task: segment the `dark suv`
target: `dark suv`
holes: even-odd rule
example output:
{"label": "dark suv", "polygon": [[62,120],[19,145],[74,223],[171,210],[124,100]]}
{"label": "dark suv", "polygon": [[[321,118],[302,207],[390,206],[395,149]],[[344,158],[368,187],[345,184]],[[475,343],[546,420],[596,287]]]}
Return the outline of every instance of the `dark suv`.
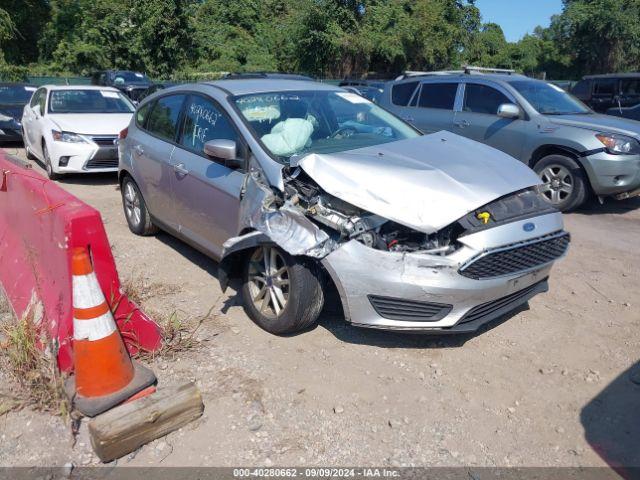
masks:
{"label": "dark suv", "polygon": [[576,97],[588,105],[594,110],[600,113],[606,113],[608,109],[615,107],[618,108],[631,107],[640,103],[640,73],[627,73],[623,74],[613,74],[586,76],[571,89],[571,93]]}
{"label": "dark suv", "polygon": [[93,73],[91,80],[91,84],[96,85],[114,87],[120,90],[132,100],[136,103],[141,99],[141,96],[153,83],[145,74],[133,71],[117,70],[109,70]]}

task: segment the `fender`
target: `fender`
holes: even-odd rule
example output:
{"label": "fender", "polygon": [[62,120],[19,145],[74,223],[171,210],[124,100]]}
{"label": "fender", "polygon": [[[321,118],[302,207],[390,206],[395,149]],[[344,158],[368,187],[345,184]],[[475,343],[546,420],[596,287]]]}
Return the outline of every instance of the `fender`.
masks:
{"label": "fender", "polygon": [[218,265],[218,278],[222,291],[225,292],[229,284],[229,279],[239,276],[239,270],[240,265],[238,262],[246,250],[254,248],[261,245],[275,245],[273,241],[266,235],[258,231],[252,231],[247,234],[229,239],[225,242],[222,256]]}

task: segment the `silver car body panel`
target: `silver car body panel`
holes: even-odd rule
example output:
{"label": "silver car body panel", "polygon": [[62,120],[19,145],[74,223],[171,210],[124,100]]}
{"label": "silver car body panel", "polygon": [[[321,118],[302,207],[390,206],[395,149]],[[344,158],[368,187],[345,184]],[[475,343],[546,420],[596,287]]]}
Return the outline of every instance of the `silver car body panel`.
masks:
{"label": "silver car body panel", "polygon": [[[442,128],[494,147],[529,165],[549,152],[560,153],[564,152],[573,157],[582,165],[588,176],[593,192],[601,196],[615,195],[635,190],[640,186],[640,155],[612,155],[606,152],[603,145],[596,137],[597,133],[619,134],[633,138],[640,142],[640,122],[624,118],[598,114],[558,115],[542,115],[509,83],[513,81],[537,81],[521,75],[501,75],[491,74],[473,75],[456,74],[437,76],[411,77],[401,81],[388,82],[378,103],[427,133]],[[408,106],[399,106],[392,103],[391,91],[394,85],[420,82],[413,96],[419,94],[421,88],[432,83],[446,83],[457,82],[459,86],[452,110],[422,108],[416,105]],[[498,90],[522,109],[523,115],[518,119],[505,119],[494,115],[466,112],[462,109],[466,85],[470,83],[485,85]]]}
{"label": "silver car body panel", "polygon": [[[448,257],[443,257],[419,253],[397,253],[374,250],[352,240],[323,259],[323,264],[338,287],[344,309],[349,321],[355,324],[372,326],[378,328],[401,329],[417,331],[430,331],[453,327],[474,307],[513,294],[544,280],[549,276],[552,264],[542,265],[531,271],[480,281],[464,277],[457,272],[463,265],[487,250],[504,246],[504,239],[520,237],[523,232],[522,226],[531,220],[523,220],[471,235],[465,238],[466,246]],[[368,295],[381,295],[422,302],[447,303],[453,306],[451,312],[441,320],[434,322],[399,321],[381,317],[368,300]],[[563,226],[561,214],[557,213],[536,218],[536,235],[543,236],[561,231]]]}
{"label": "silver car body panel", "polygon": [[[243,229],[254,229],[264,234],[284,250],[293,255],[304,255],[317,258],[322,258],[337,247],[327,234],[312,222],[299,210],[288,203],[279,208],[274,205],[275,197],[271,191],[260,178],[261,172],[253,167],[247,176],[245,186],[245,192],[240,204],[240,223]],[[250,233],[242,236],[231,238],[224,243],[223,257],[236,244],[246,238]]]}
{"label": "silver car body panel", "polygon": [[503,153],[449,132],[444,131],[422,137],[329,155],[311,154],[301,159],[297,164],[327,192],[362,209],[425,233],[433,233],[454,222],[468,213],[510,193],[539,184],[540,180],[532,170]]}
{"label": "silver car body panel", "polygon": [[[340,239],[310,219],[296,203],[285,195],[285,166],[267,154],[232,106],[228,97],[245,93],[313,89],[340,90],[334,87],[299,81],[229,80],[209,84],[181,85],[163,90],[144,99],[142,106],[158,97],[183,91],[202,93],[217,101],[235,125],[251,153],[247,172],[216,173],[217,184],[203,171],[198,177],[198,191],[183,191],[178,195],[186,197],[176,203],[174,166],[179,160],[194,170],[203,157],[190,159],[179,146],[148,135],[131,121],[128,137],[119,144],[120,169],[132,175],[140,187],[153,217],[170,230],[215,259],[222,259],[242,245],[254,245],[265,237],[292,255],[304,255],[321,261],[340,293],[346,318],[356,325],[430,332],[451,328],[473,308],[538,284],[536,288],[517,300],[521,303],[545,288],[552,262],[503,277],[475,280],[458,273],[465,264],[491,250],[519,242],[525,242],[563,231],[562,216],[558,213],[540,215],[480,230],[457,238],[459,246],[450,254],[431,254],[424,251],[398,252],[375,249],[356,240]],[[440,132],[428,136],[335,154],[310,154],[300,159],[298,165],[327,193],[368,212],[427,234],[438,232],[467,214],[497,199],[539,183],[538,177],[523,164],[492,148],[448,132]],[[392,321],[378,314],[369,301],[368,295],[391,296],[409,300],[452,304],[451,312],[436,322]],[[207,183],[228,201],[219,209],[186,203],[211,197],[206,192]],[[185,213],[193,221],[201,221],[203,230],[179,229]],[[138,159],[134,146],[143,143],[146,159]],[[220,231],[207,234],[207,226]],[[222,220],[215,215],[234,217]]]}

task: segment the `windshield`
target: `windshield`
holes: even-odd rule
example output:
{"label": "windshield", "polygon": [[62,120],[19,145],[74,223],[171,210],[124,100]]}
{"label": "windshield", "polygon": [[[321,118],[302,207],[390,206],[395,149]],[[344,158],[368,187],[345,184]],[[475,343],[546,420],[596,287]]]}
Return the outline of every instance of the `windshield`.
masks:
{"label": "windshield", "polygon": [[21,85],[17,86],[9,85],[11,86],[4,85],[0,85],[0,104],[9,105],[24,105],[28,103],[33,93],[37,89],[34,87],[23,86]]}
{"label": "windshield", "polygon": [[98,113],[132,113],[135,109],[132,103],[122,94],[118,92],[110,90],[55,90],[51,92],[49,104],[49,113],[75,113],[79,114]]}
{"label": "windshield", "polygon": [[114,76],[114,83],[122,83],[143,82],[148,83],[151,81],[144,74],[136,72],[128,71],[117,71]]}
{"label": "windshield", "polygon": [[340,91],[288,91],[246,95],[233,98],[234,102],[252,129],[254,134],[272,154],[287,163],[292,157],[313,153],[334,153],[372,146],[417,137],[421,135],[418,131],[368,100],[352,92]]}
{"label": "windshield", "polygon": [[577,114],[591,113],[591,110],[576,98],[566,92],[559,87],[551,84],[539,81],[515,81],[510,83],[539,113],[550,115]]}

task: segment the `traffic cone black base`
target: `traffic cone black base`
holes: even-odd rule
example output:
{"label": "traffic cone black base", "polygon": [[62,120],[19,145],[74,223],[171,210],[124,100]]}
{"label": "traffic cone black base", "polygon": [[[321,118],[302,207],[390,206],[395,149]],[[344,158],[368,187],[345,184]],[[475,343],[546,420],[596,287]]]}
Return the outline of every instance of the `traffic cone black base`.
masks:
{"label": "traffic cone black base", "polygon": [[102,413],[124,402],[131,397],[142,390],[152,385],[156,382],[156,377],[153,372],[136,361],[132,361],[134,372],[134,376],[130,383],[125,387],[112,394],[108,395],[88,398],[76,393],[75,376],[71,376],[65,383],[65,391],[73,407],[87,417],[93,417]]}

